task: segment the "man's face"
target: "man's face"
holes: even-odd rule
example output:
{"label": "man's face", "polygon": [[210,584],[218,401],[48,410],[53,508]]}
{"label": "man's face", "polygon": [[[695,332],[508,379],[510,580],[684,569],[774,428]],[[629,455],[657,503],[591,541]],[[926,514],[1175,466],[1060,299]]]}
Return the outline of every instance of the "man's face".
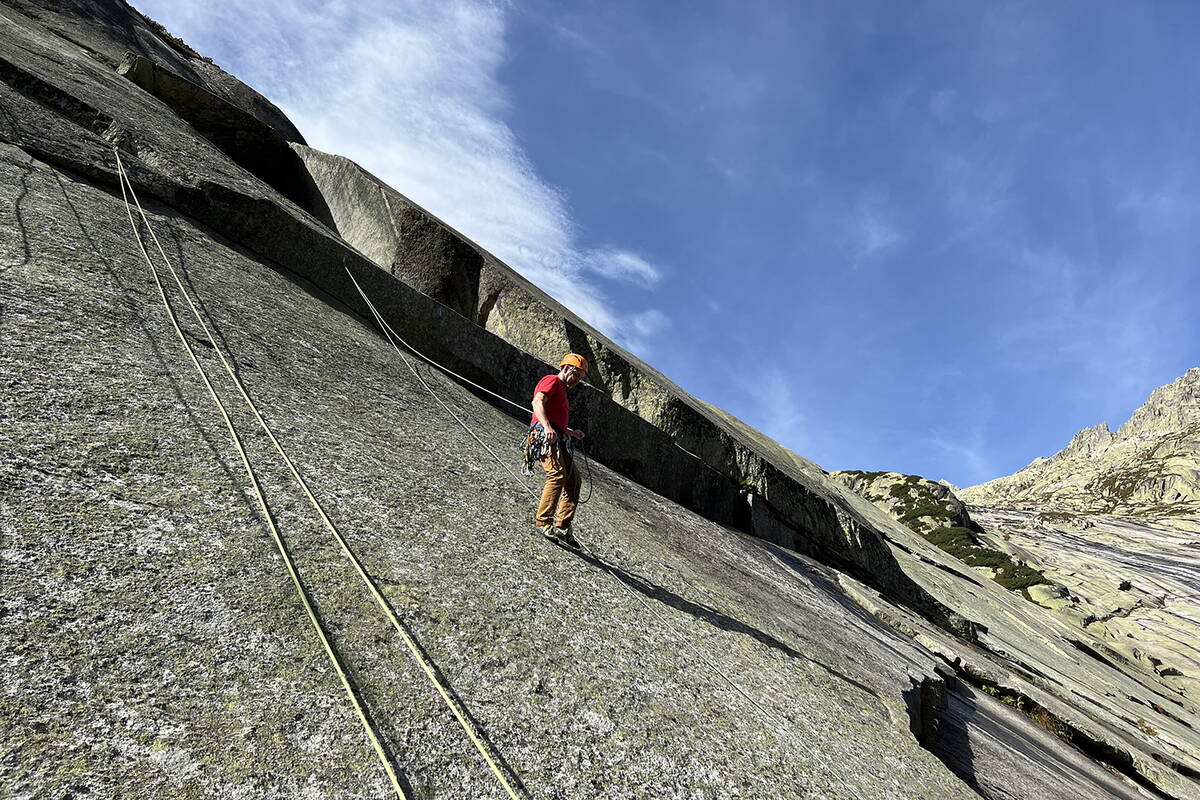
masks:
{"label": "man's face", "polygon": [[576,367],[572,365],[566,365],[561,368],[560,377],[568,388],[572,388],[583,380],[584,373]]}

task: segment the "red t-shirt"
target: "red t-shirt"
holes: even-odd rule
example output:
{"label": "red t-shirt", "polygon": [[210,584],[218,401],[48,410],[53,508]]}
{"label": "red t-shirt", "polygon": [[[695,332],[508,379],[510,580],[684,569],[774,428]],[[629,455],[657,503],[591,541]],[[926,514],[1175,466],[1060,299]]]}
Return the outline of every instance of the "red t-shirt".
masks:
{"label": "red t-shirt", "polygon": [[[564,433],[568,427],[569,413],[569,404],[566,385],[556,373],[542,378],[535,387],[534,396],[539,392],[545,392],[544,406],[550,425],[560,433]],[[540,421],[535,415],[531,417],[530,426]]]}

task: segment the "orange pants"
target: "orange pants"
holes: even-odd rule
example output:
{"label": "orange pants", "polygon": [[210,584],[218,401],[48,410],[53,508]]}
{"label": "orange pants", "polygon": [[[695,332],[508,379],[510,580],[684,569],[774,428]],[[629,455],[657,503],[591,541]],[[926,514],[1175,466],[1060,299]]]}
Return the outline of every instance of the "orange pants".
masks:
{"label": "orange pants", "polygon": [[581,476],[574,463],[573,456],[556,447],[548,455],[541,459],[541,464],[546,473],[546,480],[539,504],[535,521],[538,526],[555,525],[561,528],[570,528],[576,511],[581,487]]}

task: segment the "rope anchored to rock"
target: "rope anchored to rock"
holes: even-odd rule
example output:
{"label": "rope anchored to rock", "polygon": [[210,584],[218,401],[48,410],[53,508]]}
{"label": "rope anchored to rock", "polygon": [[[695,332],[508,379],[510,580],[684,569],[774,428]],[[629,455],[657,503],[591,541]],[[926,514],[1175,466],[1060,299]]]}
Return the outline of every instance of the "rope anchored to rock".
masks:
{"label": "rope anchored to rock", "polygon": [[315,630],[398,797],[408,800],[391,759],[385,749],[343,664],[319,619],[267,503],[262,487],[229,414],[183,332],[173,308],[168,300],[157,269],[149,255],[134,220],[129,198],[133,199],[143,222],[209,344],[219,357],[229,376],[293,477],[368,589],[374,601],[400,636],[410,652],[512,800],[524,800],[506,777],[461,706],[441,680],[435,667],[431,664],[397,616],[344,537],[330,518],[246,391],[236,372],[220,348],[158,240],[124,168],[119,152],[114,149],[122,192],[130,224],[139,247],[150,269],[171,322],[221,414],[250,480],[274,541],[284,559],[290,576]]}

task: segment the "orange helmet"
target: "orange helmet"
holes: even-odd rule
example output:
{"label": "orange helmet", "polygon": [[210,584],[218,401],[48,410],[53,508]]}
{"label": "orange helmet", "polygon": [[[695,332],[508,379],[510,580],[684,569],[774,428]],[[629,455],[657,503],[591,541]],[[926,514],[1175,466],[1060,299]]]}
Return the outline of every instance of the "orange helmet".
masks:
{"label": "orange helmet", "polygon": [[563,357],[559,367],[570,365],[575,367],[587,375],[589,368],[587,360],[581,355],[574,353],[569,353]]}

